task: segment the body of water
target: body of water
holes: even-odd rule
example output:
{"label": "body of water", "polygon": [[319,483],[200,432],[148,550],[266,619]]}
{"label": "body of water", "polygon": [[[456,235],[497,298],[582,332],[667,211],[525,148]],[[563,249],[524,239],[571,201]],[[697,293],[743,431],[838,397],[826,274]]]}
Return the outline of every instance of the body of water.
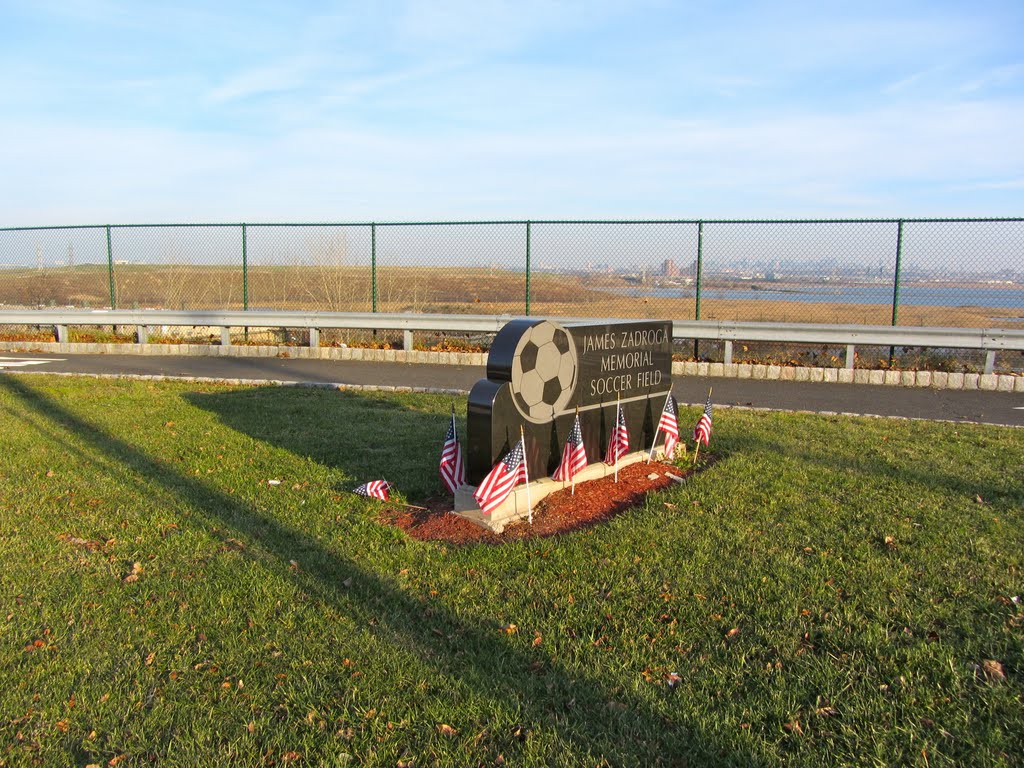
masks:
{"label": "body of water", "polygon": [[[706,288],[702,291],[702,299],[709,300],[786,301],[810,303],[876,304],[892,305],[893,291],[891,286],[821,286],[820,289],[809,288],[791,289],[728,289]],[[900,289],[899,305],[943,306],[948,307],[971,306],[1024,310],[1024,289],[1004,288],[977,288],[908,286]],[[629,297],[672,298],[695,298],[694,288],[628,286],[620,288],[603,288],[599,290]]]}

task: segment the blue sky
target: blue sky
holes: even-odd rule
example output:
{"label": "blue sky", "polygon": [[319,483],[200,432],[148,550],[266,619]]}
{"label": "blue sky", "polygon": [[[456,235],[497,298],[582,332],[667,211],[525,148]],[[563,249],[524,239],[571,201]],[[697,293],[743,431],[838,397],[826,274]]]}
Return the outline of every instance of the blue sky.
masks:
{"label": "blue sky", "polygon": [[367,2],[121,2],[117,0],[0,0],[0,222],[2,226],[95,223],[454,220],[504,218],[688,218],[844,216],[1024,216],[1024,2],[616,2],[455,1]]}

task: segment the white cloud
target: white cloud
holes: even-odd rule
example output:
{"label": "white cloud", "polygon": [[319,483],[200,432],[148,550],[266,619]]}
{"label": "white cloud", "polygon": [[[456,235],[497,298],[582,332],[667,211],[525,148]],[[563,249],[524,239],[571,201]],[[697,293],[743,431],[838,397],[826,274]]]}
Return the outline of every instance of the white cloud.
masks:
{"label": "white cloud", "polygon": [[[78,221],[514,217],[841,215],[889,215],[931,205],[953,215],[987,204],[991,213],[1021,214],[1024,202],[1017,180],[1024,177],[1022,64],[981,44],[994,23],[974,14],[898,9],[893,19],[878,9],[811,14],[759,4],[714,9],[670,3],[603,4],[412,2],[387,10],[352,2],[319,14],[267,8],[230,25],[235,7],[160,9],[161,34],[145,31],[142,7],[77,0],[70,14],[99,13],[107,27],[134,24],[124,51],[108,36],[103,69],[76,68],[93,60],[40,52],[24,69],[26,45],[1,55],[0,167],[4,168],[3,216],[12,224]],[[188,46],[189,56],[166,55],[177,44]]]}

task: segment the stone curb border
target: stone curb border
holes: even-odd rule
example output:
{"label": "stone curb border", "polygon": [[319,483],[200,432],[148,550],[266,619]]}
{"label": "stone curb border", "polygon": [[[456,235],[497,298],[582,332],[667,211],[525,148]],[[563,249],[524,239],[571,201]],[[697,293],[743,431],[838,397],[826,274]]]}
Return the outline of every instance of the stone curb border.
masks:
{"label": "stone curb border", "polygon": [[290,381],[270,379],[259,379],[215,377],[109,373],[57,372],[42,370],[17,370],[3,370],[3,375],[26,376],[45,376],[118,380],[197,383],[237,386],[270,386],[347,391],[437,394],[464,396],[468,394],[468,390],[452,388],[417,387],[394,385],[363,385],[332,382]]}
{"label": "stone curb border", "polygon": [[[415,351],[354,348],[350,347],[232,346],[186,344],[114,344],[35,342],[0,342],[0,351],[9,352],[62,354],[133,354],[150,356],[177,355],[220,357],[285,357],[297,359],[343,360],[485,367],[487,362],[487,353]],[[930,371],[796,367],[756,364],[732,364],[701,362],[673,362],[672,375],[825,383],[914,387],[955,390],[979,390],[1024,393],[1024,376],[1008,374],[988,374]]]}

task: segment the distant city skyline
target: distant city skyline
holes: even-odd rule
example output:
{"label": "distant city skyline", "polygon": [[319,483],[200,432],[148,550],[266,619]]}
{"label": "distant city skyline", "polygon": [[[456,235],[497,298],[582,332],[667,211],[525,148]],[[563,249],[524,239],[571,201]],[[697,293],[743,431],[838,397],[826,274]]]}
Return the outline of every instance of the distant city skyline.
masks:
{"label": "distant city skyline", "polygon": [[176,2],[134,3],[123,0],[0,0],[0,169],[0,226],[231,221],[387,221],[514,219],[1024,216],[1024,4],[1010,0],[829,4],[788,2],[693,3],[647,0],[581,2],[418,0],[391,3],[309,2],[278,4]]}

